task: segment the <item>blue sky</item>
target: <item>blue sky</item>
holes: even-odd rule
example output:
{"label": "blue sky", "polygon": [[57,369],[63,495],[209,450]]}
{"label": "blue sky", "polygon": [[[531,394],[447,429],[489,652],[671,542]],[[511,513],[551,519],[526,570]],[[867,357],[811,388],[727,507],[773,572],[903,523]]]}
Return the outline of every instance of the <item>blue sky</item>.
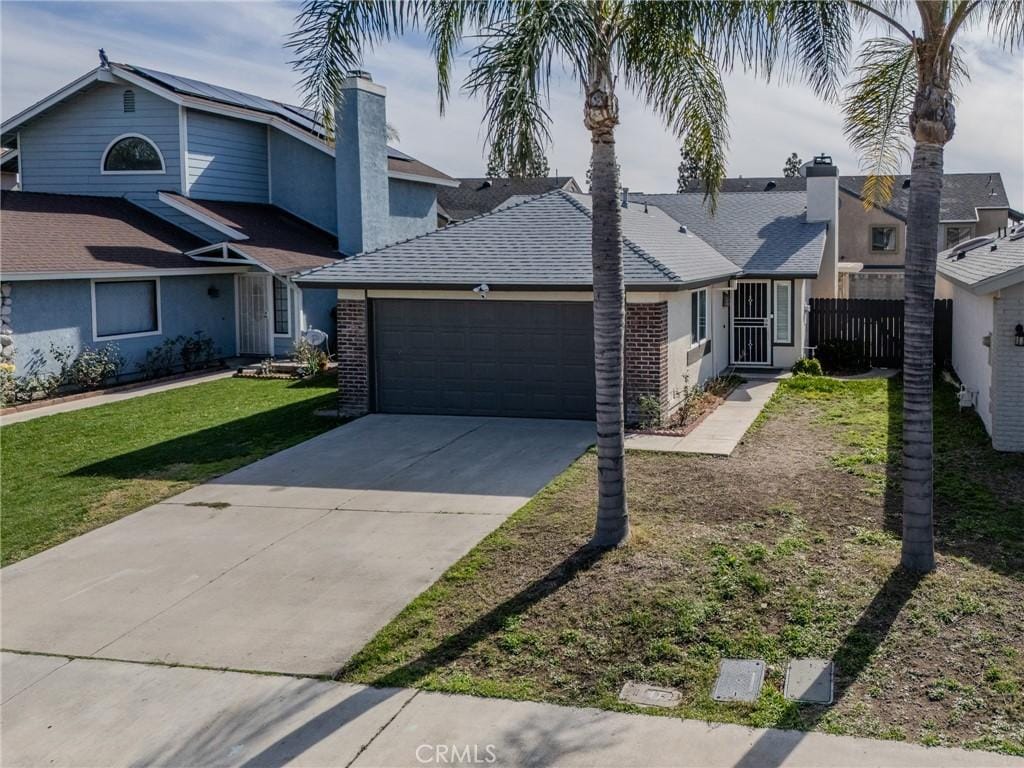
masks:
{"label": "blue sky", "polygon": [[[301,101],[283,42],[293,23],[296,5],[270,2],[118,2],[4,2],[0,3],[0,111],[5,119],[97,65],[96,49],[104,46],[112,60],[152,67],[291,102]],[[779,175],[785,158],[794,150],[805,160],[820,152],[831,153],[843,173],[858,173],[857,160],[843,138],[838,107],[821,101],[802,84],[766,85],[740,72],[727,76],[730,116],[729,175]],[[990,45],[982,28],[964,36],[964,54],[973,78],[960,94],[957,134],[946,150],[946,171],[1001,171],[1012,205],[1024,206],[1024,56],[1004,54]],[[458,95],[443,118],[438,116],[433,73],[427,50],[414,40],[403,40],[367,56],[366,67],[388,90],[389,121],[400,131],[400,148],[454,175],[482,175],[484,166],[480,103]],[[674,191],[678,143],[641,104],[624,94],[618,142],[623,183],[636,191]],[[584,180],[589,154],[589,139],[581,123],[580,98],[575,83],[558,76],[552,86],[553,145],[548,152],[551,169]]]}

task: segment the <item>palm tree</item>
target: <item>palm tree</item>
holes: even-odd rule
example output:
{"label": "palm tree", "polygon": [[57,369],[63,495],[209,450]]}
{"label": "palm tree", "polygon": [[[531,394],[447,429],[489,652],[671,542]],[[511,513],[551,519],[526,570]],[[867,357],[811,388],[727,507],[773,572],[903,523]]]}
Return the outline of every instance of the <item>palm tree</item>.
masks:
{"label": "palm tree", "polygon": [[615,131],[620,119],[617,91],[620,82],[660,115],[694,160],[711,204],[725,171],[727,116],[721,69],[738,61],[770,76],[774,67],[788,74],[802,71],[819,91],[833,92],[850,35],[846,7],[835,0],[778,3],[765,0],[743,3],[724,1],[663,3],[622,0],[553,0],[362,2],[308,0],[301,9],[291,42],[309,104],[329,119],[343,77],[359,66],[363,50],[415,29],[426,34],[436,61],[441,112],[450,93],[452,61],[469,32],[477,34],[466,88],[484,99],[488,144],[509,168],[525,166],[534,152],[550,143],[547,91],[553,65],[563,65],[581,86],[583,121],[591,135],[593,296],[599,501],[593,544],[600,547],[616,546],[629,538],[624,452],[623,355],[625,304]]}
{"label": "palm tree", "polygon": [[[891,196],[893,178],[913,141],[905,265],[904,396],[903,409],[903,518],[902,565],[908,569],[925,573],[934,569],[933,500],[933,332],[936,261],[939,248],[939,225],[944,146],[953,138],[955,127],[955,87],[968,76],[958,56],[957,34],[971,25],[986,24],[993,39],[1010,51],[1024,44],[1024,5],[1020,0],[993,2],[971,0],[900,2],[851,1],[862,21],[881,19],[897,36],[869,40],[859,57],[856,76],[844,102],[845,130],[870,175],[864,187],[865,206],[883,203]],[[910,31],[897,17],[916,9],[921,31]]]}

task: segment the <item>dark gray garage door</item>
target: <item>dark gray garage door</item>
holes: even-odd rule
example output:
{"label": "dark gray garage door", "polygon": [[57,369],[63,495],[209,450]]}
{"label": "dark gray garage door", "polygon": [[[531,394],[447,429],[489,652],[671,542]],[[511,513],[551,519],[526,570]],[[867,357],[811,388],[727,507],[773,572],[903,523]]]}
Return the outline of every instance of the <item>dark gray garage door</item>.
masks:
{"label": "dark gray garage door", "polygon": [[377,299],[372,304],[375,371],[376,410],[383,412],[594,419],[595,391],[593,366],[592,305],[588,302],[523,302],[480,299],[473,301]]}

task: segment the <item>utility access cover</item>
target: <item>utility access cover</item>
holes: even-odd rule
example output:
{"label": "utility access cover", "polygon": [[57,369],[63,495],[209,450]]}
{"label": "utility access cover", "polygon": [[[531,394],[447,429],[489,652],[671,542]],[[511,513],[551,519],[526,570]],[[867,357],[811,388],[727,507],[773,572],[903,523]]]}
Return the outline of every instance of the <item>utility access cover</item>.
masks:
{"label": "utility access cover", "polygon": [[673,688],[654,686],[630,681],[625,683],[619,695],[619,699],[625,702],[647,706],[654,706],[670,708],[678,705],[682,698],[681,692]]}
{"label": "utility access cover", "polygon": [[731,701],[752,702],[757,699],[764,680],[765,670],[765,663],[760,660],[747,660],[723,659],[720,664],[720,671],[712,695],[713,699],[719,701]]}
{"label": "utility access cover", "polygon": [[822,704],[833,704],[833,689],[834,667],[830,660],[809,658],[791,660],[787,668],[784,691],[785,698],[800,702]]}

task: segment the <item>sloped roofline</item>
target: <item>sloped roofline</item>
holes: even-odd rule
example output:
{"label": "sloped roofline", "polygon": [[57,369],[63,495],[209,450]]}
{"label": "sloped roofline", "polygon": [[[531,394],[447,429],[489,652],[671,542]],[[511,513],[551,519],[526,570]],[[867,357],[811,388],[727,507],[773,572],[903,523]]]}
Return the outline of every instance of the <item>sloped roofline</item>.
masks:
{"label": "sloped roofline", "polygon": [[[5,121],[0,127],[1,136],[15,131],[25,123],[83,89],[96,82],[116,83],[122,81],[155,94],[181,107],[272,126],[293,138],[319,150],[333,158],[335,154],[334,147],[323,139],[277,115],[176,92],[132,71],[130,66],[111,62],[108,68],[99,66]],[[441,186],[459,186],[459,182],[449,177],[442,178],[389,170],[387,177]]]}

